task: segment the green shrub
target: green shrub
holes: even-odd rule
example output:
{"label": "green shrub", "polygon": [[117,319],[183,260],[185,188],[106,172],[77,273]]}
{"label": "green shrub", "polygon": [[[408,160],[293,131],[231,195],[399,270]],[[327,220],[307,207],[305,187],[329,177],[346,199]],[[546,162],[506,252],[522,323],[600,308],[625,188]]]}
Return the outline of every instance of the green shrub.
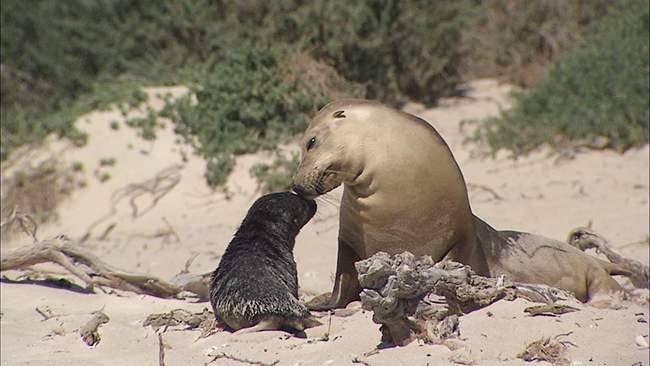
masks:
{"label": "green shrub", "polygon": [[467,4],[468,17],[467,26],[463,29],[462,51],[463,49],[462,72],[465,79],[496,77],[511,83],[525,87],[531,87],[543,74],[544,66],[567,54],[577,42],[582,42],[584,27],[598,21],[608,12],[608,8],[618,1],[608,0],[592,0],[588,1],[574,0],[551,1],[543,0],[491,0]]}
{"label": "green shrub", "polygon": [[[28,105],[20,108],[4,108],[5,98],[4,90],[11,87],[2,82],[3,96],[2,120],[1,133],[1,151],[2,159],[6,158],[9,152],[14,148],[24,144],[41,142],[49,133],[55,133],[61,137],[67,137],[81,145],[85,144],[86,134],[75,128],[74,123],[79,116],[94,110],[106,110],[116,103],[125,102],[131,105],[139,106],[142,102],[142,90],[138,84],[123,84],[119,85],[105,84],[93,84],[90,92],[79,95],[73,102],[68,100],[59,102],[62,107],[57,111],[46,114],[40,113],[41,104]],[[47,110],[47,105],[42,108]]]}
{"label": "green shrub", "polygon": [[417,0],[390,0],[386,1],[368,0],[353,2],[342,0],[318,0],[310,2],[290,1],[269,10],[265,20],[273,31],[275,39],[298,45],[312,54],[316,59],[331,62],[339,73],[348,80],[365,85],[367,98],[390,102],[404,102],[407,98],[433,105],[439,97],[450,93],[459,81],[460,39],[463,26],[462,2],[449,0],[439,1]]}
{"label": "green shrub", "polygon": [[76,161],[72,163],[72,170],[76,172],[78,172],[83,171],[84,165],[82,162]]}
{"label": "green shrub", "polygon": [[111,174],[107,172],[101,172],[98,177],[101,183],[105,183],[107,181],[111,179]]}
{"label": "green shrub", "polygon": [[[66,1],[44,0],[7,0],[1,2],[2,62],[1,77],[2,98],[1,105],[1,156],[3,161],[12,149],[21,145],[40,141],[51,132],[75,139],[84,139],[72,125],[76,117],[94,109],[102,109],[101,103],[94,105],[82,101],[83,108],[79,108],[76,101],[87,93],[103,95],[96,100],[105,100],[106,94],[118,89],[123,90],[123,84],[154,82],[159,83],[179,83],[174,71],[181,67],[207,59],[221,48],[229,46],[229,33],[224,30],[227,25],[215,21],[216,4],[210,0],[173,0],[151,1],[125,0],[72,0]],[[111,103],[131,98],[131,106],[139,105],[146,96],[141,90],[133,94],[121,92],[117,99],[111,97]]]}
{"label": "green shrub", "polygon": [[114,166],[117,162],[116,158],[101,158],[100,161],[100,166]]}
{"label": "green shrub", "polygon": [[512,150],[514,156],[525,154],[543,143],[561,144],[566,140],[586,139],[591,142],[600,136],[608,139],[607,146],[620,152],[649,140],[649,73],[650,68],[649,53],[649,14],[647,1],[631,1],[619,10],[614,11],[600,23],[592,27],[587,40],[589,45],[586,49],[576,50],[574,54],[559,61],[550,71],[549,75],[527,93],[515,93],[516,105],[513,109],[502,112],[501,117],[485,120],[471,140],[484,142],[494,153],[502,148]]}
{"label": "green shrub", "polygon": [[304,86],[298,79],[287,76],[282,72],[287,68],[283,64],[292,52],[286,45],[244,44],[234,51],[221,63],[215,65],[213,71],[203,76],[202,86],[191,89],[199,102],[193,105],[189,96],[169,104],[160,114],[170,118],[176,123],[175,131],[184,136],[208,162],[206,177],[211,185],[224,184],[228,172],[233,169],[234,155],[256,152],[260,149],[275,149],[277,142],[286,142],[306,128],[310,116],[330,100],[326,92]]}
{"label": "green shrub", "polygon": [[161,124],[157,122],[157,113],[153,109],[149,108],[145,117],[134,118],[126,120],[126,124],[129,126],[141,130],[137,132],[143,139],[148,140],[155,140],[156,136],[155,131],[156,126],[161,127]]}
{"label": "green shrub", "polygon": [[291,185],[292,177],[296,171],[300,162],[298,153],[292,153],[292,157],[291,160],[287,159],[281,152],[276,152],[276,158],[272,164],[260,163],[253,166],[250,170],[250,174],[256,178],[260,184],[263,192],[266,193],[281,191],[286,191],[291,189]]}

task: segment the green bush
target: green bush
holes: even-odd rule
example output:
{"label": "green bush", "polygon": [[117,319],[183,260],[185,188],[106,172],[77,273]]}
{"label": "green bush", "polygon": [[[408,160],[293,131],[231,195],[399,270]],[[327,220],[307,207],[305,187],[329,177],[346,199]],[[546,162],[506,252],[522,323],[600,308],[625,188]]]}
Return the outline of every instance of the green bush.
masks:
{"label": "green bush", "polygon": [[647,1],[630,1],[619,10],[614,11],[601,22],[592,27],[587,40],[589,45],[586,49],[576,50],[574,54],[561,60],[552,67],[547,77],[526,93],[515,93],[516,107],[502,112],[501,117],[485,120],[471,140],[484,142],[494,153],[502,148],[512,150],[514,156],[528,153],[542,143],[561,144],[566,140],[586,139],[591,142],[600,137],[607,137],[607,146],[620,152],[649,140],[649,72],[650,68],[649,53],[649,14]]}
{"label": "green bush", "polygon": [[101,158],[100,161],[100,166],[114,166],[117,162],[116,158]]}
{"label": "green bush", "polygon": [[125,123],[129,126],[141,130],[137,132],[139,136],[146,140],[155,140],[156,137],[155,130],[156,127],[162,127],[161,123],[157,122],[157,113],[153,109],[149,108],[145,117],[141,117],[128,119]]}
{"label": "green bush", "polygon": [[[14,148],[24,144],[41,142],[49,133],[55,133],[62,137],[67,137],[81,144],[85,143],[85,133],[81,132],[75,128],[74,123],[79,116],[94,110],[106,110],[116,103],[126,102],[130,105],[138,106],[146,99],[146,95],[137,84],[127,83],[122,85],[104,84],[93,84],[90,92],[79,95],[74,101],[68,100],[62,101],[60,110],[47,114],[43,114],[38,111],[39,105],[35,104],[24,108],[2,107],[1,148],[2,159],[6,158],[9,152]],[[3,82],[2,87],[4,104],[4,88],[11,88]]]}
{"label": "green bush", "polygon": [[[2,60],[1,156],[4,160],[11,149],[22,144],[41,141],[48,133],[55,132],[83,143],[85,136],[74,128],[74,120],[81,114],[119,102],[123,115],[147,98],[136,84],[194,84],[199,106],[183,99],[165,111],[177,121],[177,130],[193,142],[209,162],[208,180],[215,185],[225,180],[224,173],[232,168],[234,155],[269,148],[303,130],[307,116],[329,100],[345,96],[356,96],[396,104],[409,100],[432,104],[441,96],[455,93],[461,70],[486,70],[480,77],[495,77],[504,73],[504,69],[515,68],[520,75],[536,75],[529,66],[551,60],[568,49],[569,39],[579,39],[582,27],[600,19],[613,4],[629,4],[624,0],[565,1],[469,0],[363,0],[356,2],[337,0],[236,1],[232,0],[7,0],[1,2]],[[150,113],[144,118],[128,120],[147,139],[155,139],[156,117]]]}
{"label": "green bush", "polygon": [[224,183],[228,172],[233,169],[234,155],[256,152],[260,149],[275,149],[277,142],[287,142],[298,133],[303,132],[309,121],[309,117],[330,100],[324,93],[306,89],[289,77],[285,78],[282,64],[291,52],[288,47],[280,45],[256,44],[248,44],[235,49],[222,63],[216,64],[212,72],[204,75],[201,86],[191,89],[199,103],[193,104],[189,96],[167,105],[160,115],[172,118],[176,126],[174,130],[196,146],[197,152],[208,160],[206,177],[211,185],[219,185]]}
{"label": "green bush", "polygon": [[[76,117],[93,109],[101,109],[100,105],[84,104],[80,109],[75,101],[89,93],[105,93],[123,89],[123,85],[134,82],[179,83],[174,71],[186,65],[206,60],[221,48],[230,46],[226,24],[214,21],[216,3],[210,0],[164,0],[160,1],[118,0],[71,0],[67,1],[45,0],[7,0],[1,2],[1,52],[2,56],[1,155],[3,161],[12,149],[26,143],[39,142],[51,132],[75,139],[84,138],[72,127]],[[122,92],[113,102],[126,99]],[[131,95],[137,103],[139,95]],[[104,95],[96,100],[105,100]]]}
{"label": "green bush", "polygon": [[281,152],[276,152],[276,158],[272,164],[260,163],[253,166],[250,170],[250,174],[256,178],[260,183],[263,192],[266,193],[281,191],[286,191],[291,189],[291,185],[292,177],[296,171],[300,162],[298,153],[292,153],[292,156],[290,160],[285,157]]}
{"label": "green bush", "polygon": [[441,1],[415,0],[365,0],[353,2],[342,0],[317,0],[303,4],[299,1],[290,2],[278,11],[270,11],[267,19],[276,39],[298,45],[312,54],[316,59],[328,61],[335,65],[337,72],[348,80],[365,85],[367,98],[390,102],[404,102],[407,98],[433,105],[440,96],[449,94],[460,80],[459,70],[461,29],[464,23],[461,2],[449,0]]}
{"label": "green bush", "polygon": [[567,54],[577,41],[581,44],[583,36],[582,32],[586,26],[600,20],[617,1],[607,0],[592,0],[588,1],[574,0],[549,1],[544,0],[489,0],[467,5],[468,16],[467,25],[463,30],[462,50],[463,54],[462,72],[465,79],[498,77],[502,80],[524,87],[531,87],[543,74],[544,66]]}

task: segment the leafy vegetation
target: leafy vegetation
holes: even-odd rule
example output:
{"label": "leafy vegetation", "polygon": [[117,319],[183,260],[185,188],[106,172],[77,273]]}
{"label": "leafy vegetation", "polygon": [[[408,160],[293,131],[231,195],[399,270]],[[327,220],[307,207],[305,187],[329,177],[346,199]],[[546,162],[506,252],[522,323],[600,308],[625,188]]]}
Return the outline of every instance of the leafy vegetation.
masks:
{"label": "leafy vegetation", "polygon": [[486,120],[472,139],[487,144],[493,153],[503,148],[512,150],[514,156],[525,154],[541,144],[561,145],[567,140],[584,139],[591,143],[600,137],[606,138],[607,146],[621,152],[635,145],[649,141],[649,73],[650,68],[649,51],[649,12],[647,2],[631,1],[591,28],[588,39],[589,47],[577,50],[571,55],[561,60],[552,67],[547,76],[528,92],[515,93],[516,104],[514,108],[503,112],[500,117]]}
{"label": "leafy vegetation", "polygon": [[[640,20],[647,1],[612,0],[576,0],[546,1],[406,0],[316,1],[152,0],[8,0],[1,2],[2,52],[2,100],[1,155],[4,160],[12,149],[23,144],[37,142],[53,132],[84,144],[85,136],[74,128],[74,120],[81,114],[118,103],[124,116],[147,99],[140,85],[183,83],[192,87],[196,105],[189,97],[170,104],[159,114],[149,110],[145,117],[127,119],[127,125],[137,128],[144,139],[155,139],[159,116],[171,117],[176,131],[190,141],[207,161],[206,180],[212,185],[223,184],[233,167],[235,155],[273,148],[303,130],[310,115],[331,99],[349,96],[373,99],[395,105],[411,100],[433,105],[441,96],[457,94],[458,82],[475,77],[501,77],[525,86],[535,84],[545,65],[571,52],[574,44],[587,47],[575,61],[565,60],[538,89],[518,98],[524,109],[503,117],[510,122],[488,121],[476,137],[496,148],[509,147],[522,152],[551,137],[583,138],[586,131],[609,137],[612,147],[621,150],[647,138],[647,108],[631,96],[631,90],[642,89],[647,78],[633,52],[641,37],[621,33],[629,24],[596,27],[612,9],[634,5]],[[579,86],[596,91],[598,80],[614,83],[626,80],[628,88],[616,87],[605,101],[592,94],[578,94]],[[535,114],[562,127],[545,127],[544,134],[530,129],[531,124],[549,125],[530,118]],[[563,119],[543,110],[556,101],[571,100],[573,107],[557,105]],[[630,74],[592,76],[609,68]],[[613,56],[626,57],[629,63],[615,64]],[[571,108],[584,110],[579,118]],[[597,126],[587,128],[575,119]],[[578,72],[579,64],[591,67]]]}
{"label": "leafy vegetation", "polygon": [[468,24],[463,33],[463,66],[461,72],[466,79],[490,77],[498,77],[502,80],[524,87],[529,87],[535,84],[544,73],[545,66],[570,52],[575,45],[585,46],[584,33],[589,33],[588,28],[590,24],[600,21],[617,2],[609,0],[592,0],[588,2],[567,0],[557,1],[535,0],[531,1],[509,0],[477,1],[475,6],[470,6],[466,9],[470,14]]}
{"label": "leafy vegetation", "polygon": [[283,70],[289,69],[285,63],[297,60],[290,53],[290,49],[281,45],[247,44],[233,51],[223,62],[216,65],[210,74],[206,75],[201,86],[191,89],[199,102],[194,104],[189,96],[168,105],[161,115],[169,117],[174,121],[177,133],[184,135],[187,141],[193,143],[198,153],[208,159],[206,178],[211,185],[219,185],[224,183],[229,172],[233,169],[234,155],[249,153],[262,149],[275,149],[277,142],[288,142],[291,138],[305,129],[312,114],[329,101],[325,91],[310,87]]}
{"label": "leafy vegetation", "polygon": [[260,183],[263,192],[267,193],[272,192],[291,190],[291,180],[298,167],[300,162],[298,153],[293,153],[290,160],[285,157],[285,155],[280,152],[276,152],[276,158],[272,164],[260,163],[253,166],[250,170],[251,175],[257,178]]}

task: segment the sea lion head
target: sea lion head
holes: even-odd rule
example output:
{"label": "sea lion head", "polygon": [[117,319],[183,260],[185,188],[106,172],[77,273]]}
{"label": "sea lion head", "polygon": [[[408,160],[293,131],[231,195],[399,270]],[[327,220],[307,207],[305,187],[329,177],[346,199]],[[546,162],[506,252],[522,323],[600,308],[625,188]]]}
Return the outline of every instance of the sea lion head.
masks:
{"label": "sea lion head", "polygon": [[364,157],[361,140],[364,134],[360,134],[357,130],[363,128],[359,125],[364,119],[368,119],[371,109],[381,105],[370,101],[351,99],[345,99],[330,103],[320,110],[311,122],[300,142],[301,148],[301,162],[292,180],[292,189],[299,195],[309,198],[313,198],[329,192],[343,183],[352,184],[361,175],[364,165]]}
{"label": "sea lion head", "polygon": [[314,215],[317,209],[317,204],[313,199],[305,198],[297,195],[291,192],[278,192],[265,195],[256,200],[249,210],[241,226],[243,228],[252,226],[267,225],[278,225],[288,228],[291,235],[296,236],[300,230]]}

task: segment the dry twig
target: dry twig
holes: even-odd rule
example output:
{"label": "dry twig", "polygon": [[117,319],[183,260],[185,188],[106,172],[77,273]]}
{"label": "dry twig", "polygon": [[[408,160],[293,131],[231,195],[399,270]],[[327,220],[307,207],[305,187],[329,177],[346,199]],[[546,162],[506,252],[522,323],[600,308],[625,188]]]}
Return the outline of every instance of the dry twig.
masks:
{"label": "dry twig", "polygon": [[[109,213],[92,223],[87,230],[81,241],[82,242],[90,238],[92,230],[101,223],[117,213],[117,204],[123,199],[128,198],[132,211],[132,217],[136,218],[143,215],[155,207],[158,201],[168,193],[180,182],[181,178],[180,170],[182,169],[182,165],[174,165],[157,173],[154,178],[140,183],[133,183],[119,189],[114,192],[111,197],[111,209]],[[151,205],[141,212],[138,212],[138,208],[134,201],[143,194],[149,194],[154,197]]]}
{"label": "dry twig", "polygon": [[503,197],[499,195],[496,191],[491,188],[484,185],[477,184],[471,183],[466,183],[468,190],[477,189],[479,189],[489,193],[493,196],[494,199],[499,200],[503,200]]}
{"label": "dry twig", "polygon": [[165,360],[164,362],[165,355],[165,351],[163,351],[167,348],[171,348],[163,339],[162,333],[158,333],[159,349],[159,366],[165,366]]}
{"label": "dry twig", "polygon": [[252,365],[267,366],[273,366],[279,363],[279,359],[271,363],[266,363],[259,361],[252,360],[248,359],[240,358],[235,357],[222,352],[222,353],[215,355],[212,360],[211,360],[205,364],[206,366],[214,362],[219,359],[227,359],[237,361],[244,363],[247,363]]}
{"label": "dry twig", "polygon": [[4,228],[8,229],[13,223],[18,223],[23,231],[32,237],[35,243],[37,241],[36,234],[38,227],[36,223],[30,215],[21,213],[17,206],[15,206],[12,211],[7,220],[0,224],[0,229]]}

